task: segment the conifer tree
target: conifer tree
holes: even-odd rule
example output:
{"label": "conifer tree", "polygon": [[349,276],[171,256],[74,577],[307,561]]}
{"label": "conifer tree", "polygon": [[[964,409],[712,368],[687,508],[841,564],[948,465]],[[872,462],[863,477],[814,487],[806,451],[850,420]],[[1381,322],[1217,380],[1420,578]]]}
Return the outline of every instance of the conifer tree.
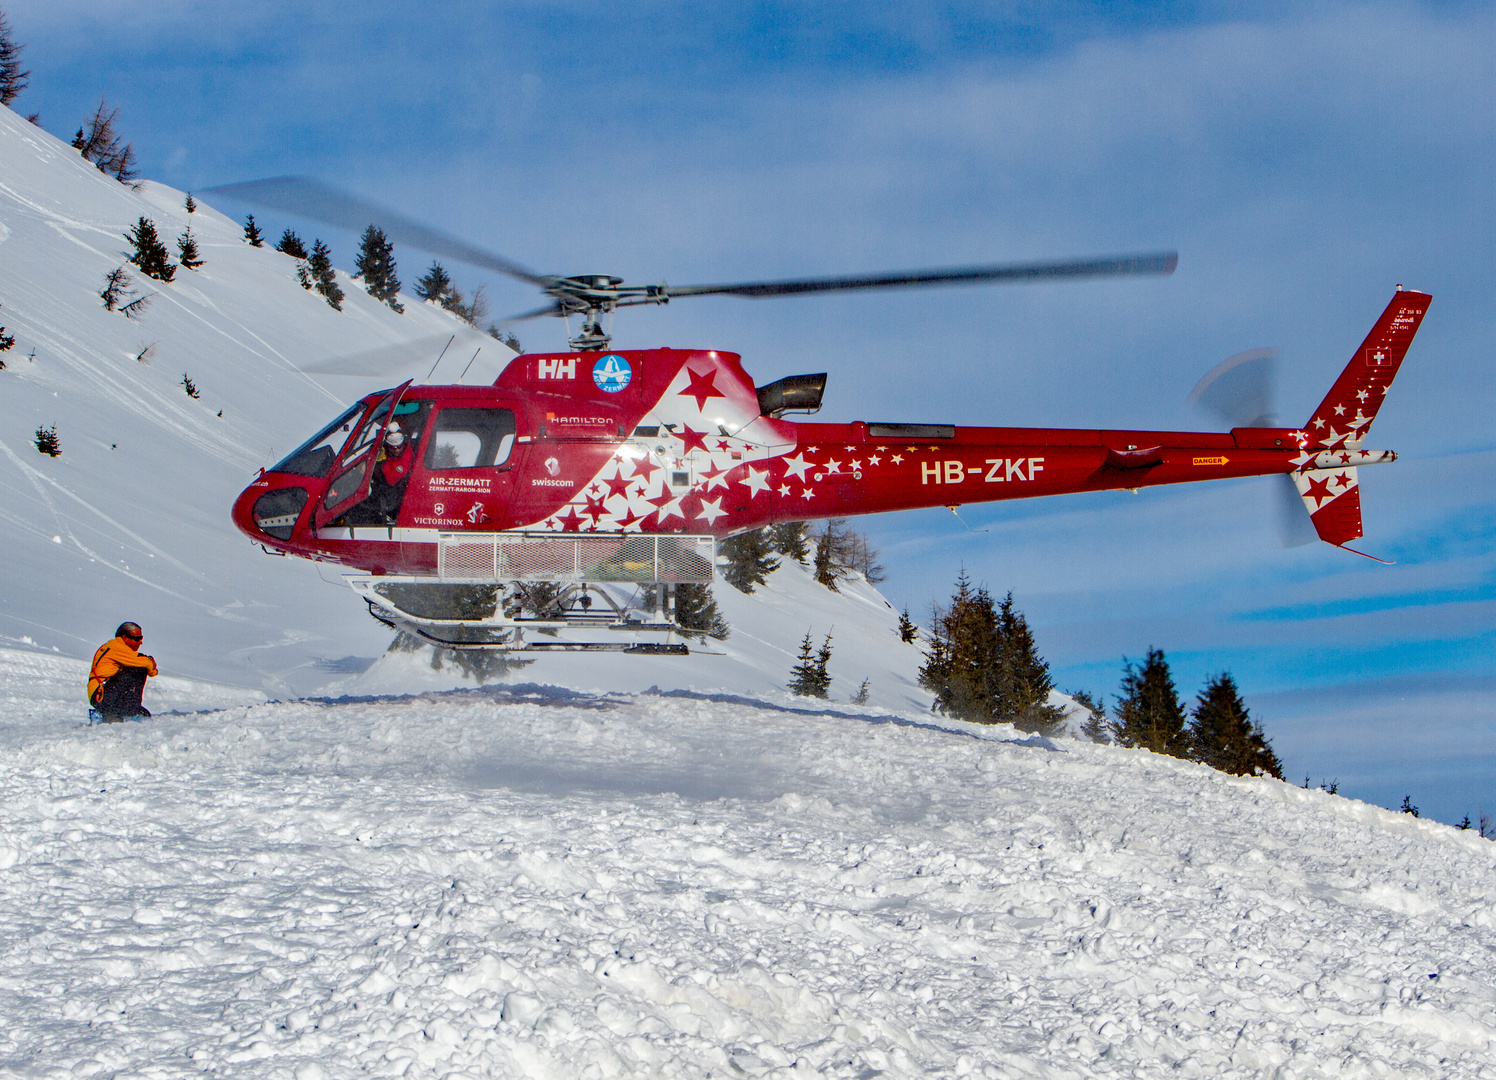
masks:
{"label": "conifer tree", "polygon": [[779,566],[779,559],[773,555],[768,530],[763,528],[748,531],[726,539],[719,544],[718,551],[728,561],[722,575],[728,583],[743,593],[753,593],[755,585],[765,583],[769,574]]}
{"label": "conifer tree", "polygon": [[[9,351],[14,345],[14,335],[6,335],[4,326],[0,324],[0,352]],[[3,363],[0,363],[0,370],[4,369]]]}
{"label": "conifer tree", "polygon": [[3,10],[0,10],[0,105],[8,106],[27,86],[31,72],[21,68],[20,54],[25,46],[16,43],[12,35],[11,28]]}
{"label": "conifer tree", "polygon": [[900,615],[898,630],[901,640],[906,643],[915,643],[918,639],[918,629],[910,618],[907,604]]}
{"label": "conifer tree", "polygon": [[307,259],[307,270],[317,292],[323,296],[331,307],[340,311],[345,294],[336,281],[336,274],[331,262],[329,249],[320,240],[315,239],[311,255]]}
{"label": "conifer tree", "polygon": [[694,632],[720,640],[726,640],[730,634],[730,626],[722,615],[708,585],[684,583],[674,586],[674,612],[676,624],[684,631]]}
{"label": "conifer tree", "polygon": [[256,224],[251,213],[247,218],[244,228],[244,238],[251,246],[258,247],[263,247],[263,237],[261,231]]}
{"label": "conifer tree", "polygon": [[433,261],[432,267],[417,281],[415,288],[417,294],[422,300],[441,303],[451,296],[453,288],[451,279],[439,262]]}
{"label": "conifer tree", "polygon": [[925,663],[920,672],[920,683],[936,695],[936,708],[958,718],[981,723],[1011,722],[1023,730],[1053,733],[1063,721],[1063,712],[1047,704],[1051,684],[1046,663],[1040,658],[1025,618],[1016,610],[1011,593],[997,605],[985,588],[973,588],[963,569],[948,608],[936,609]]}
{"label": "conifer tree", "polygon": [[781,522],[768,527],[770,542],[774,550],[804,565],[809,561],[809,551],[807,536],[807,526],[805,522]]}
{"label": "conifer tree", "polygon": [[791,671],[791,677],[788,687],[791,693],[802,696],[817,696],[815,690],[819,682],[817,675],[814,650],[811,634],[808,630],[802,641],[796,664]]}
{"label": "conifer tree", "polygon": [[850,703],[856,705],[865,705],[868,703],[870,694],[870,677],[865,677],[856,694],[850,699]]}
{"label": "conifer tree", "polygon": [[1039,656],[1033,636],[1024,616],[1016,609],[1011,591],[999,605],[997,623],[1000,646],[1000,661],[996,671],[995,701],[998,715],[1009,719],[1021,730],[1050,734],[1057,732],[1063,722],[1063,711],[1047,703],[1052,684],[1047,663]]}
{"label": "conifer tree", "polygon": [[389,306],[397,312],[403,312],[403,306],[397,300],[401,285],[397,276],[392,245],[382,231],[371,223],[363,234],[360,252],[355,265],[368,293]]}
{"label": "conifer tree", "polygon": [[1282,779],[1281,765],[1258,724],[1253,723],[1231,675],[1223,673],[1209,682],[1198,698],[1190,725],[1191,757],[1218,770],[1235,775],[1267,775]]}
{"label": "conifer tree", "polygon": [[831,644],[832,638],[829,632],[818,649],[814,648],[811,632],[807,631],[802,643],[796,664],[791,671],[790,691],[798,695],[826,699],[829,695],[831,679],[827,667],[832,654]]}
{"label": "conifer tree", "polygon": [[190,192],[186,193],[184,204],[186,211],[189,215],[195,212],[197,205]]}
{"label": "conifer tree", "polygon": [[1141,748],[1178,757],[1188,757],[1190,745],[1189,733],[1185,729],[1185,712],[1173,683],[1164,652],[1150,647],[1141,669],[1127,661],[1113,729],[1114,739],[1123,746]]}
{"label": "conifer tree", "polygon": [[177,243],[180,265],[192,271],[204,264],[200,257],[196,241],[192,235],[190,225],[178,239]]}
{"label": "conifer tree", "polygon": [[101,171],[114,176],[123,183],[129,183],[136,178],[133,144],[123,144],[114,127],[119,113],[118,108],[110,109],[105,98],[101,98],[99,105],[85,127],[80,127],[71,144],[85,159],[94,163]]}
{"label": "conifer tree", "polygon": [[836,582],[838,567],[835,560],[835,522],[827,522],[825,530],[816,537],[813,565],[813,579],[834,592],[839,592]]}
{"label": "conifer tree", "polygon": [[60,441],[57,434],[55,424],[48,428],[37,427],[34,437],[34,442],[39,452],[54,458],[61,455]]}
{"label": "conifer tree", "polygon": [[828,670],[829,661],[832,655],[832,637],[829,631],[816,653],[815,664],[815,671],[817,682],[818,692],[815,696],[823,698],[829,698],[830,685],[832,680]]}
{"label": "conifer tree", "polygon": [[125,238],[134,245],[135,251],[128,260],[136,265],[146,275],[168,283],[173,280],[176,267],[170,262],[169,253],[157,234],[154,223],[142,215]]}
{"label": "conifer tree", "polygon": [[1092,742],[1107,743],[1111,742],[1111,728],[1106,715],[1104,702],[1085,691],[1068,691],[1069,695],[1079,704],[1088,710],[1088,715],[1081,728],[1082,734]]}
{"label": "conifer tree", "polygon": [[286,228],[280,239],[276,244],[275,249],[295,258],[304,260],[308,258],[308,253],[301,239],[292,229]]}

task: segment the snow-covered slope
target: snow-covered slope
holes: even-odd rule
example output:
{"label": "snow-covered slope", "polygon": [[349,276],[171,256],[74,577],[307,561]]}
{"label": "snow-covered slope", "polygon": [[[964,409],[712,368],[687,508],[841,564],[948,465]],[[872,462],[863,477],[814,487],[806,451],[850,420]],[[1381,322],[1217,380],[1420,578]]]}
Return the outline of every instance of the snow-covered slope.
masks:
{"label": "snow-covered slope", "polygon": [[[485,357],[508,352],[439,309],[411,300],[399,316],[348,281],[341,314],[296,283],[292,258],[244,243],[241,226],[203,205],[188,218],[181,193],[145,181],[136,191],[103,175],[65,144],[0,107],[0,322],[17,343],[0,361],[0,542],[6,563],[0,639],[85,656],[125,618],[142,622],[166,670],[285,692],[326,682],[317,658],[377,654],[390,635],[360,612],[340,584],[325,584],[311,564],[268,558],[231,527],[228,507],[257,468],[271,463],[335,415],[343,401],[374,387],[357,379],[312,380],[295,365],[407,342],[468,340],[464,356],[486,342]],[[125,232],[141,216],[150,217],[169,246],[190,222],[206,265],[164,284],[132,274],[139,291],[156,293],[138,322],[105,310],[99,297],[106,273],[126,263]],[[63,455],[45,458],[32,445],[35,430],[55,424]],[[435,354],[418,350],[413,358],[423,375]],[[202,396],[190,399],[181,383],[188,374]]]}
{"label": "snow-covered slope", "polygon": [[357,701],[265,704],[82,730],[66,694],[82,675],[79,661],[0,651],[0,693],[22,700],[31,720],[0,725],[0,1073],[17,1076],[798,1077],[1488,1077],[1496,1057],[1496,845],[1438,824],[1265,779],[1232,779],[1190,763],[1068,740],[1020,739],[1008,728],[933,727],[890,712],[701,693],[581,694],[534,685]]}

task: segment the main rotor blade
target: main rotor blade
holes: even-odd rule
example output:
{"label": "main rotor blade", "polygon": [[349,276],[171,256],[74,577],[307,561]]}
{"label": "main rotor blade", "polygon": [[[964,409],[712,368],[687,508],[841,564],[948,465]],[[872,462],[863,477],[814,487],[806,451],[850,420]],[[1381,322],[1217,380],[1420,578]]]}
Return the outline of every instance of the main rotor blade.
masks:
{"label": "main rotor blade", "polygon": [[382,229],[389,238],[433,254],[443,255],[470,265],[499,272],[544,288],[550,280],[516,263],[398,214],[394,211],[311,178],[301,177],[280,177],[220,186],[202,193],[227,196],[250,204],[283,211],[358,233],[372,223]]}
{"label": "main rotor blade", "polygon": [[664,286],[660,291],[670,298],[714,294],[757,298],[808,293],[902,287],[983,283],[1015,283],[1048,280],[1172,273],[1177,265],[1177,252],[1053,262],[999,265],[871,275],[718,285]]}
{"label": "main rotor blade", "polygon": [[498,325],[504,325],[546,316],[563,316],[568,313],[561,303],[553,303],[543,307],[497,320]]}

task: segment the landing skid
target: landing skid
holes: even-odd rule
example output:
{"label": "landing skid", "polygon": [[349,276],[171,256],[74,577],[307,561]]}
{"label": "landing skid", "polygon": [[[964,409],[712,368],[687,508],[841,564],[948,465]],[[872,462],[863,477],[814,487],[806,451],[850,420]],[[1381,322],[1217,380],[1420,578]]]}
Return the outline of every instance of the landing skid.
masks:
{"label": "landing skid", "polygon": [[[456,586],[436,579],[419,577],[346,575],[344,579],[368,605],[371,615],[387,625],[442,648],[513,653],[605,652],[641,655],[689,655],[692,651],[681,639],[692,635],[668,617],[670,585],[656,587],[657,606],[651,618],[617,597],[606,586],[566,584],[535,616],[513,613],[513,594],[503,585]],[[664,641],[612,640],[582,641],[566,640],[534,641],[525,636],[531,631],[553,636],[578,629],[665,635]],[[465,594],[452,592],[453,588],[471,590]]]}

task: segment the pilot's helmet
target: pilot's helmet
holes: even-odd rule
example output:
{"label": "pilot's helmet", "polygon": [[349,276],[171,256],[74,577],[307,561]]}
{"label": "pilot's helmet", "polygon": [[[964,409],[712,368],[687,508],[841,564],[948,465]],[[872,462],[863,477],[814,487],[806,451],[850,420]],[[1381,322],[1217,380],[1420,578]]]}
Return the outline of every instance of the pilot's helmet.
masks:
{"label": "pilot's helmet", "polygon": [[385,444],[389,449],[397,451],[403,449],[407,438],[397,422],[392,422],[387,430],[385,438]]}

